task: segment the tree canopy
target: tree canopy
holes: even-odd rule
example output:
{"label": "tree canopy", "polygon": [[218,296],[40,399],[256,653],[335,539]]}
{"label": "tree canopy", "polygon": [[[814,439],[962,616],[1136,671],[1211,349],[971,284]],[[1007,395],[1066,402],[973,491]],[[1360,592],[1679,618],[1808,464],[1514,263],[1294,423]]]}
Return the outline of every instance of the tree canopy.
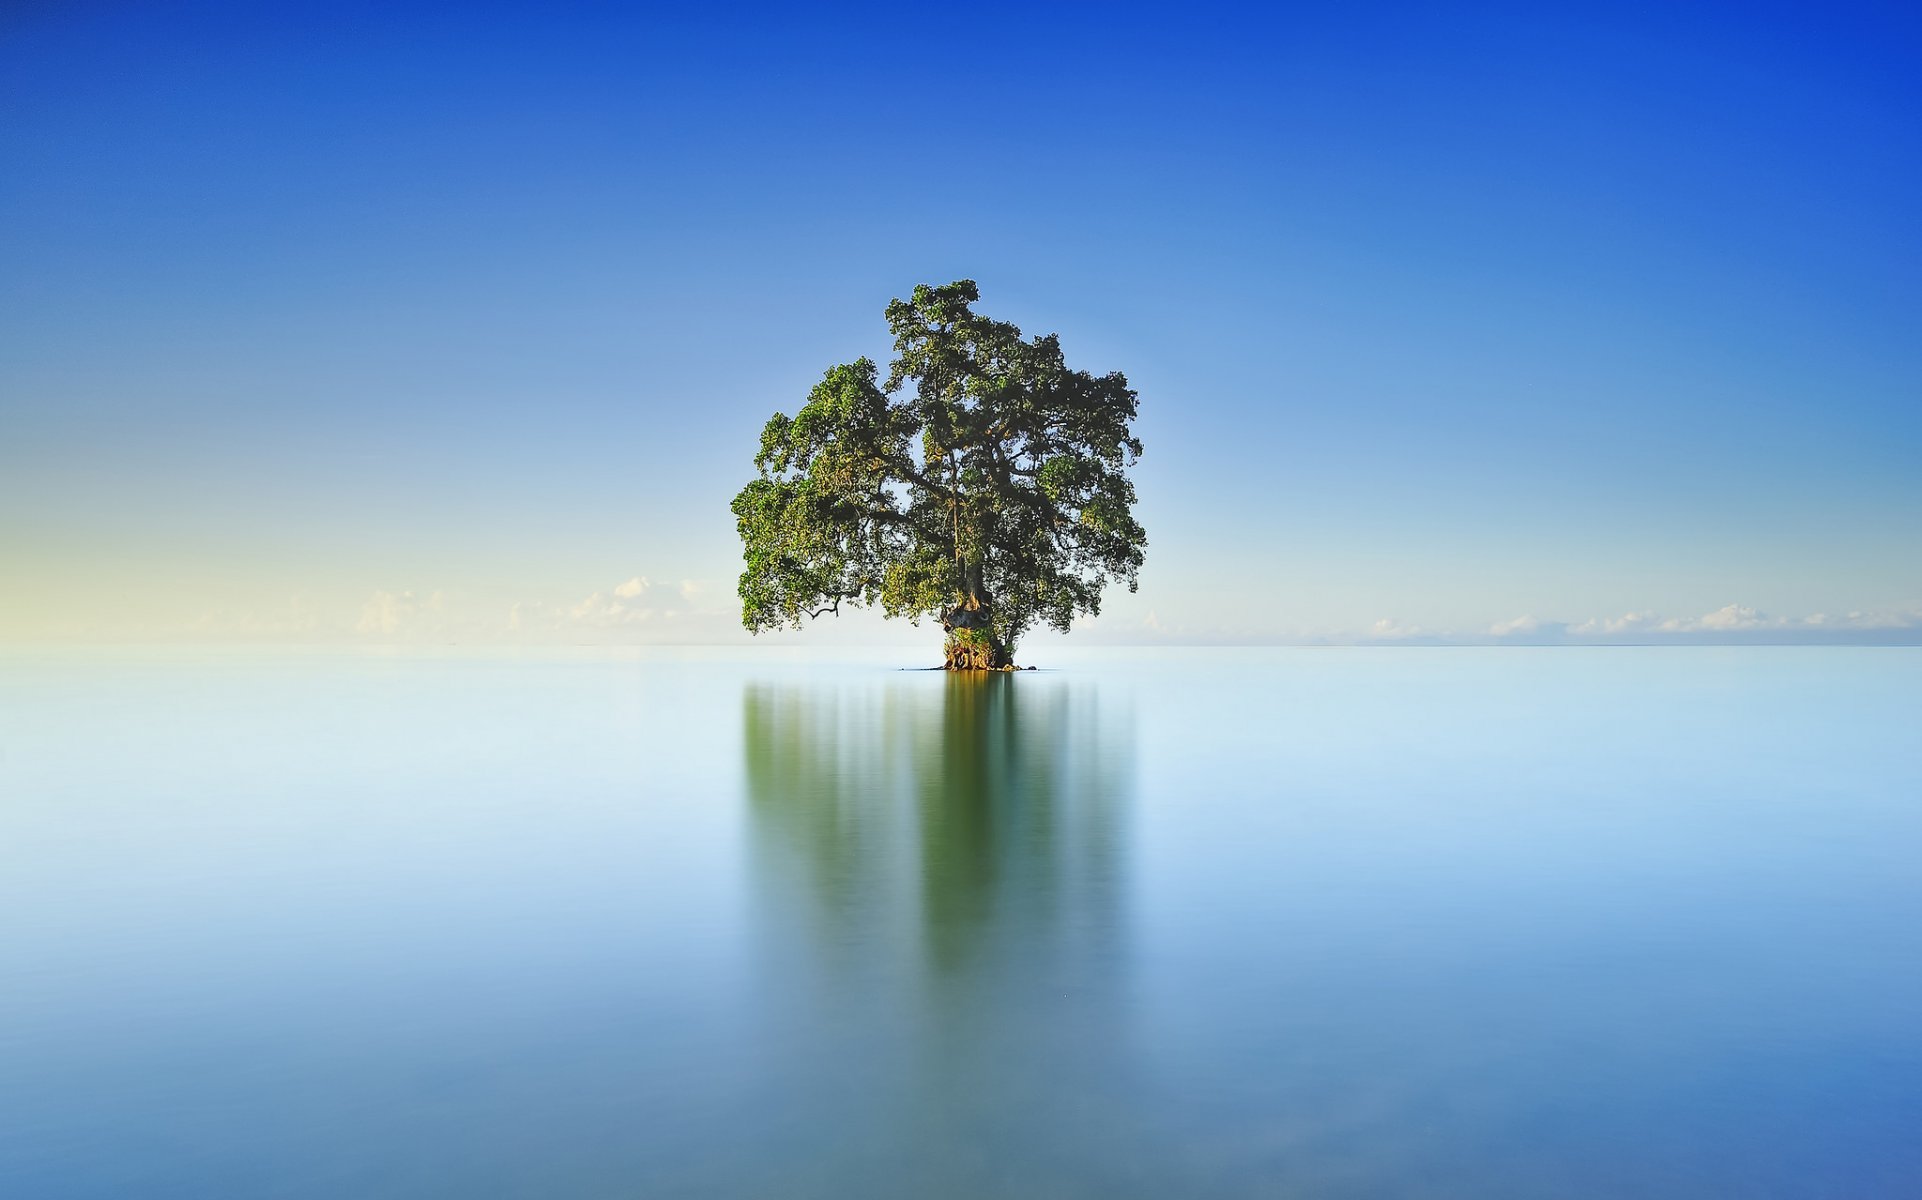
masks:
{"label": "tree canopy", "polygon": [[755,478],[732,501],[747,564],[739,583],[744,625],[751,631],[787,627],[849,605],[879,605],[888,616],[937,617],[947,632],[947,666],[958,668],[1007,668],[1019,637],[1038,622],[1066,632],[1075,616],[1098,614],[1104,584],[1121,580],[1134,590],[1147,537],[1132,512],[1136,496],[1127,472],[1143,451],[1129,424],[1137,415],[1138,397],[1120,372],[1098,376],[1068,367],[1054,334],[1024,340],[1018,327],[977,314],[978,286],[963,279],[941,287],[922,285],[885,309],[896,353],[885,377],[867,357],[830,368],[793,418],[777,412],[763,428]]}

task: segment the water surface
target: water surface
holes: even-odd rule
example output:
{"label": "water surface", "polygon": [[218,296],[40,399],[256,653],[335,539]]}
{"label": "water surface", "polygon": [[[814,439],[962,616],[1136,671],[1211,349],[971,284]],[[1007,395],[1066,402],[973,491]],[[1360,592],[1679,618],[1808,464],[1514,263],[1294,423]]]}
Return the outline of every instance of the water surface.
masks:
{"label": "water surface", "polygon": [[1904,1196],[1922,1187],[1922,653],[1898,649],[1256,650],[1057,654],[1059,669],[972,681],[860,661],[732,652],[13,654],[0,663],[0,1195],[41,1197],[638,1196]]}

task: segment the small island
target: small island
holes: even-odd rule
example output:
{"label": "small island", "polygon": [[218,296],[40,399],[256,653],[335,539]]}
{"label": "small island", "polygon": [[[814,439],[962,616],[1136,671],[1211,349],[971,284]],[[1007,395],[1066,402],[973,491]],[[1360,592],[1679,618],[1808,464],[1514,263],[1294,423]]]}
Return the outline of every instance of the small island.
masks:
{"label": "small island", "polygon": [[830,368],[794,417],[778,412],[765,424],[755,464],[759,473],[732,501],[747,564],[738,582],[745,627],[753,632],[789,627],[851,605],[879,605],[888,617],[936,618],[945,632],[944,668],[951,670],[1011,670],[1019,637],[1039,622],[1065,633],[1076,616],[1098,614],[1103,586],[1114,580],[1135,589],[1147,537],[1134,515],[1135,491],[1127,473],[1143,451],[1131,428],[1139,398],[1119,371],[1098,376],[1068,367],[1055,334],[1024,339],[1015,325],[976,314],[977,285],[962,279],[944,286],[921,285],[885,309],[896,352],[884,381],[868,357]]}

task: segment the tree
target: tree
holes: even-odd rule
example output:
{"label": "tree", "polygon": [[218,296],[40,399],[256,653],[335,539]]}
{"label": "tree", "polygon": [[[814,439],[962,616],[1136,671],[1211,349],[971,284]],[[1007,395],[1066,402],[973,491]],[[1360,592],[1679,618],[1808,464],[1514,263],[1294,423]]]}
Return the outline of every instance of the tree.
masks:
{"label": "tree", "polygon": [[896,353],[884,382],[869,358],[830,368],[794,417],[777,412],[763,429],[755,477],[732,502],[747,564],[738,586],[749,631],[788,627],[850,605],[879,605],[889,617],[938,618],[947,634],[945,658],[948,669],[1009,669],[1019,637],[1038,621],[1065,632],[1076,615],[1099,613],[1102,586],[1115,579],[1135,589],[1147,536],[1131,512],[1136,493],[1126,473],[1143,451],[1130,429],[1138,398],[1120,372],[1098,376],[1067,368],[1055,335],[1023,339],[1018,327],[974,313],[979,288],[964,279],[941,287],[922,285],[885,309]]}

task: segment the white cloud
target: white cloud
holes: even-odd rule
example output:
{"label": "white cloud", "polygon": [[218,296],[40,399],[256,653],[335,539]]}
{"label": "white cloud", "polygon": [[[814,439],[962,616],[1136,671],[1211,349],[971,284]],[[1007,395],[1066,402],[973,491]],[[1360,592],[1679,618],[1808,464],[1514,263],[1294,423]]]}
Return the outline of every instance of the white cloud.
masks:
{"label": "white cloud", "polygon": [[1726,632],[1782,627],[1785,622],[1774,619],[1752,607],[1735,604],[1730,604],[1694,619],[1675,619],[1663,623],[1660,627],[1664,632],[1703,632],[1707,631]]}
{"label": "white cloud", "polygon": [[1378,619],[1371,627],[1369,633],[1370,638],[1385,640],[1400,640],[1424,635],[1427,631],[1419,626],[1402,624],[1391,618]]}
{"label": "white cloud", "polygon": [[1803,619],[1800,623],[1809,628],[1847,630],[1909,630],[1922,629],[1922,610],[1878,613],[1853,611],[1840,615],[1817,613]]}
{"label": "white cloud", "polygon": [[630,624],[651,619],[656,615],[657,610],[641,602],[644,592],[623,584],[610,595],[597,591],[567,610],[568,619],[577,624],[603,627]]}
{"label": "white cloud", "polygon": [[1611,618],[1591,618],[1570,628],[1570,633],[1579,636],[1609,636],[1648,631],[1660,628],[1661,618],[1653,613],[1643,612],[1630,612],[1619,617]]}
{"label": "white cloud", "polygon": [[377,590],[363,606],[354,631],[363,635],[388,636],[432,634],[446,632],[448,614],[445,594],[438,590],[421,599],[411,590],[396,592]]}
{"label": "white cloud", "polygon": [[320,615],[300,596],[291,597],[284,610],[263,613],[252,608],[221,606],[208,610],[188,627],[193,635],[248,639],[286,638],[305,641],[324,630]]}
{"label": "white cloud", "polygon": [[[693,614],[710,615],[700,604],[700,598],[707,590],[706,584],[693,580],[683,580],[675,584],[657,583],[646,576],[636,575],[606,591],[595,591],[576,604],[553,607],[549,613],[555,626],[576,628],[611,629],[675,620]],[[523,622],[542,607],[534,604],[522,613]]]}
{"label": "white cloud", "polygon": [[1638,637],[1653,640],[1678,638],[1702,641],[1721,637],[1751,640],[1764,635],[1776,635],[1793,642],[1856,634],[1897,633],[1922,629],[1922,611],[1883,613],[1850,612],[1843,615],[1817,613],[1802,617],[1776,617],[1749,605],[1729,604],[1699,616],[1664,618],[1649,612],[1632,612],[1614,618],[1593,618],[1570,627],[1569,632],[1577,637],[1604,638]]}
{"label": "white cloud", "polygon": [[1491,637],[1504,642],[1530,644],[1553,644],[1565,642],[1570,631],[1566,622],[1540,619],[1532,615],[1525,615],[1508,620],[1495,623],[1488,631]]}

